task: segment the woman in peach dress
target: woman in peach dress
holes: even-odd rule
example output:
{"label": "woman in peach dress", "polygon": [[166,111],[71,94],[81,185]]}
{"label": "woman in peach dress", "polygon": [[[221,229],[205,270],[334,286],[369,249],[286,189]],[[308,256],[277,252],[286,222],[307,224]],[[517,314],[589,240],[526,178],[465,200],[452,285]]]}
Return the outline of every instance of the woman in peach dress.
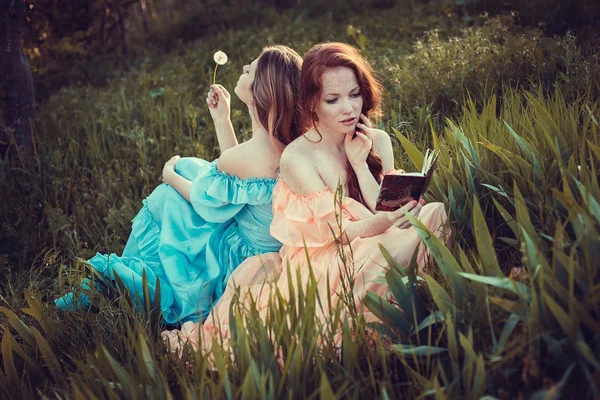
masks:
{"label": "woman in peach dress", "polygon": [[[305,55],[301,75],[300,97],[301,113],[310,129],[286,147],[280,161],[280,175],[273,192],[273,219],[270,234],[284,244],[279,253],[269,253],[247,259],[233,273],[223,296],[212,310],[203,325],[187,323],[179,330],[163,332],[163,337],[172,351],[180,352],[186,342],[208,354],[214,336],[227,340],[229,336],[229,314],[233,296],[239,291],[239,301],[258,308],[264,320],[267,315],[271,288],[276,287],[285,298],[290,298],[289,287],[298,288],[297,273],[300,277],[301,289],[305,288],[312,276],[316,279],[318,293],[324,304],[329,297],[334,308],[338,305],[343,283],[353,279],[352,293],[357,311],[362,311],[367,323],[378,319],[361,304],[368,290],[387,298],[388,288],[383,277],[389,267],[378,247],[380,242],[400,264],[407,266],[421,240],[402,210],[390,212],[375,212],[375,206],[379,183],[384,172],[393,171],[393,153],[389,134],[371,127],[368,116],[380,109],[381,87],[374,77],[372,68],[354,47],[340,43],[323,43],[315,46]],[[412,202],[404,208],[420,220],[441,239],[448,235],[444,206],[440,203],[427,204]],[[327,305],[317,312],[323,326],[329,322]],[[420,246],[417,262],[422,269],[427,254],[425,246]],[[344,196],[335,196],[339,183],[342,187]],[[291,270],[289,275],[285,269],[288,264]]]}

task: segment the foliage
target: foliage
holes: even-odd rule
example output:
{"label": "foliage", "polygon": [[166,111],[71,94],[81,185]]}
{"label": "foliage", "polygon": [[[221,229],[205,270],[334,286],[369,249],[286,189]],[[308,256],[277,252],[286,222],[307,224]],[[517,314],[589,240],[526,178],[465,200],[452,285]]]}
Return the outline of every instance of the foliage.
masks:
{"label": "foliage", "polygon": [[[429,292],[440,312],[413,318],[410,312],[404,313],[408,327],[396,323],[395,331],[404,333],[395,347],[417,375],[416,382],[423,382],[422,390],[441,397],[440,387],[449,398],[477,398],[490,391],[510,397],[540,395],[567,395],[574,398],[594,398],[598,396],[598,343],[600,332],[598,324],[598,298],[590,294],[598,288],[599,273],[597,261],[600,236],[600,190],[598,178],[600,159],[598,120],[600,102],[586,97],[568,103],[559,90],[550,98],[512,89],[497,115],[495,98],[489,97],[482,112],[477,112],[472,103],[463,109],[463,115],[455,121],[447,121],[446,136],[433,140],[442,155],[434,196],[448,204],[459,248],[452,255],[427,229],[411,217],[439,267],[434,276],[425,275]],[[413,309],[422,309],[422,299],[413,292],[396,290],[394,294],[400,304],[413,304]],[[435,318],[442,326],[435,335],[429,334],[424,344],[418,332],[430,326]],[[402,284],[397,274],[387,276],[391,288]],[[514,364],[520,359],[523,363],[520,369]],[[520,380],[516,389],[510,386]]]}
{"label": "foliage", "polygon": [[[329,14],[318,17],[266,9],[260,18],[277,18],[276,28],[250,22],[242,29],[226,25],[194,42],[165,38],[170,53],[140,52],[133,68],[115,71],[105,87],[66,87],[39,107],[36,128],[36,159],[0,161],[0,273],[4,278],[0,285],[0,397],[121,398],[146,397],[276,397],[479,398],[486,395],[504,399],[535,396],[598,397],[598,257],[600,152],[598,130],[600,112],[594,59],[583,57],[572,35],[547,40],[536,30],[521,30],[496,20],[449,41],[464,27],[462,20],[439,13],[422,14],[403,6],[353,17],[340,24]],[[218,155],[213,128],[204,101],[214,66],[211,55],[220,48],[232,58],[219,72],[219,79],[231,92],[243,65],[255,58],[265,44],[286,43],[301,53],[318,41],[334,39],[360,45],[388,86],[381,127],[395,128],[415,145],[410,148],[395,147],[397,165],[407,170],[425,147],[435,147],[442,152],[428,198],[446,203],[454,233],[454,246],[445,247],[414,220],[433,256],[422,278],[416,275],[414,265],[401,267],[391,259],[386,279],[394,298],[388,303],[370,294],[364,303],[384,322],[366,327],[360,315],[334,310],[329,326],[318,326],[314,281],[295,293],[295,303],[272,297],[269,318],[261,319],[255,309],[234,305],[235,326],[229,349],[222,349],[216,337],[211,358],[187,351],[182,361],[168,356],[158,334],[162,328],[152,302],[137,310],[130,296],[117,287],[100,295],[91,284],[93,312],[57,312],[50,300],[79,285],[88,272],[80,260],[122,248],[141,200],[159,183],[162,164],[174,154],[212,159]],[[412,58],[430,56],[444,72],[443,55],[451,47],[466,62],[476,56],[478,46],[488,46],[511,60],[511,69],[491,68],[492,58],[482,57],[480,68],[496,71],[495,91],[482,90],[483,72],[472,75],[461,63],[451,64],[457,75],[478,81],[465,89],[450,79],[457,104],[438,108],[417,99],[449,96],[444,85],[431,90],[422,83],[432,76],[416,71],[423,94],[414,89],[410,104],[402,94],[407,86],[390,86],[406,73],[413,42],[435,27],[440,27],[435,51],[428,48],[433,32]],[[233,95],[233,124],[242,141],[248,137],[250,127]],[[521,62],[509,54],[518,45],[530,52],[534,65],[522,73],[514,69]],[[335,347],[337,333],[344,338],[340,349]],[[351,290],[341,294],[351,303]]]}
{"label": "foliage", "polygon": [[492,94],[501,94],[502,85],[513,87],[519,86],[525,89],[544,88],[560,86],[562,93],[571,100],[590,90],[596,95],[600,88],[600,61],[597,55],[586,60],[575,42],[575,37],[569,34],[561,38],[545,38],[539,30],[523,30],[505,19],[490,19],[481,27],[469,28],[463,31],[462,35],[443,40],[436,30],[427,33],[424,39],[416,42],[414,52],[399,63],[388,65],[388,72],[402,104],[406,106],[428,107],[433,114],[450,115],[456,113],[464,102],[467,94],[479,105],[482,98]]}
{"label": "foliage", "polygon": [[[357,18],[357,12],[368,17],[372,6],[361,1],[336,1],[325,4],[319,1],[304,1],[299,5],[297,1],[267,0],[165,0],[160,2],[153,0],[87,0],[74,3],[67,8],[52,0],[28,0],[28,33],[25,37],[24,50],[29,59],[36,83],[37,100],[43,101],[63,87],[70,85],[81,85],[106,86],[110,80],[116,78],[117,71],[137,67],[143,58],[162,58],[183,43],[204,38],[209,38],[219,32],[253,27],[280,26],[279,11],[271,6],[286,8],[293,7],[290,12],[298,23],[303,20],[310,26],[313,20],[326,18],[325,26],[339,31],[340,25],[356,19],[363,26],[365,18]],[[431,18],[427,23],[419,22],[420,26],[404,29],[404,34],[414,35],[434,25],[439,25],[439,18]],[[412,14],[417,8],[413,1],[403,0],[399,5]],[[368,25],[381,25],[382,15],[375,11],[380,18],[373,18]],[[295,27],[302,32],[302,23]],[[271,31],[266,37],[273,36]],[[389,18],[383,14],[383,20]],[[390,36],[391,32],[381,36]],[[332,37],[324,36],[322,40]]]}
{"label": "foliage", "polygon": [[590,36],[598,32],[599,27],[598,22],[600,15],[600,5],[596,2],[592,2],[585,0],[575,0],[566,2],[559,0],[532,0],[528,1],[508,0],[500,2],[492,0],[456,0],[457,4],[462,3],[470,13],[477,13],[485,11],[495,14],[510,12],[518,16],[520,23],[525,26],[534,27],[542,26],[545,32],[549,34],[565,34],[568,30],[575,31],[580,36]]}

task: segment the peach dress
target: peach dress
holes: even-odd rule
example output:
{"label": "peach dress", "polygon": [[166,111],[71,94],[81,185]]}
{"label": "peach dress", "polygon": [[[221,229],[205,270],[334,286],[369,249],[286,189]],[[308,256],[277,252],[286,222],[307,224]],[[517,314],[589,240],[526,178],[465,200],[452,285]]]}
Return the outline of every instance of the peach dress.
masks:
{"label": "peach dress", "polygon": [[[339,252],[339,244],[334,237],[331,228],[339,232],[336,214],[341,211],[342,228],[350,222],[364,219],[374,215],[364,205],[349,197],[343,197],[340,207],[336,207],[336,195],[328,186],[307,195],[298,195],[291,190],[280,176],[273,192],[273,208],[274,218],[271,225],[271,235],[284,244],[279,253],[268,253],[248,258],[234,270],[229,280],[224,294],[215,305],[203,324],[188,322],[182,325],[181,330],[163,331],[162,336],[171,351],[181,354],[182,347],[187,341],[195,349],[199,349],[206,354],[210,352],[213,338],[223,338],[225,347],[229,336],[229,309],[236,290],[240,291],[239,301],[249,306],[251,297],[264,320],[268,310],[269,293],[276,286],[284,297],[288,297],[289,279],[285,269],[289,262],[293,286],[297,286],[297,274],[299,270],[303,289],[310,278],[311,268],[317,283],[320,298],[325,299],[330,295],[334,306],[340,301],[337,294],[342,288],[343,275],[349,272],[355,277],[353,294],[356,306],[361,308],[367,322],[378,321],[362,304],[368,290],[384,297],[388,296],[388,288],[383,277],[389,267],[378,247],[378,243],[382,244],[401,265],[408,266],[415,250],[421,239],[414,227],[403,229],[392,227],[378,235],[370,237],[357,237],[348,245],[342,246],[343,252],[348,256],[346,264],[351,266],[351,271],[343,268]],[[423,206],[418,218],[440,238],[447,236],[447,216],[442,203],[430,203]],[[426,247],[421,245],[417,260],[420,269],[425,264],[427,253]],[[326,326],[328,319],[326,310],[319,310],[319,317]],[[329,290],[326,284],[329,274]],[[310,260],[310,268],[307,260],[307,253]]]}

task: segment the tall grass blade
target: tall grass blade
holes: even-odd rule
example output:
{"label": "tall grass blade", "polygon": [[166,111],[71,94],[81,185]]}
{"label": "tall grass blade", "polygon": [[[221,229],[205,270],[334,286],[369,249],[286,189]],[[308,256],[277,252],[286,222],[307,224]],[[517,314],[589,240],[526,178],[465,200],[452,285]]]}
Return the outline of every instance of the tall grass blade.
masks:
{"label": "tall grass blade", "polygon": [[321,375],[321,382],[319,390],[319,396],[320,400],[331,400],[336,399],[338,398],[333,391],[325,373],[323,372]]}
{"label": "tall grass blade", "polygon": [[427,274],[423,274],[427,282],[429,290],[436,304],[440,310],[445,316],[449,315],[456,316],[457,310],[455,304],[447,293],[443,288],[434,278]]}
{"label": "tall grass blade", "polygon": [[13,352],[12,350],[11,339],[12,336],[8,327],[5,327],[4,332],[1,343],[2,354],[2,358],[6,380],[9,386],[16,387],[19,381],[19,376],[14,363]]}
{"label": "tall grass blade", "polygon": [[5,314],[10,324],[16,331],[25,342],[32,347],[35,347],[35,340],[33,334],[31,330],[15,313],[8,309],[4,307],[0,307],[0,312]]}
{"label": "tall grass blade", "polygon": [[461,276],[467,279],[482,283],[491,286],[510,291],[514,293],[527,300],[531,298],[531,289],[522,283],[506,277],[496,277],[482,276],[475,274],[464,273],[460,273]]}
{"label": "tall grass blade", "polygon": [[464,296],[464,279],[461,278],[459,274],[462,270],[460,266],[447,248],[438,237],[433,234],[422,222],[406,211],[404,214],[414,227],[419,235],[425,243],[430,252],[433,256],[444,275],[450,278],[453,284],[454,294],[458,303],[462,303]]}
{"label": "tall grass blade", "polygon": [[363,304],[379,319],[390,326],[401,331],[404,336],[409,336],[411,332],[412,326],[406,319],[403,311],[400,310],[392,305],[386,300],[380,297],[376,294],[372,292],[368,292],[363,301]]}
{"label": "tall grass blade", "polygon": [[56,383],[60,387],[65,387],[66,385],[65,377],[57,357],[56,356],[46,340],[44,338],[38,330],[32,327],[31,329],[38,347],[46,363],[46,365],[52,377]]}
{"label": "tall grass blade", "polygon": [[406,152],[409,158],[413,163],[417,171],[421,171],[423,165],[424,159],[424,155],[413,145],[411,141],[407,139],[404,135],[394,128],[392,129],[399,140],[402,146]]}
{"label": "tall grass blade", "polygon": [[396,261],[386,248],[380,243],[378,243],[378,246],[384,258],[390,267],[391,268],[393,268],[399,272],[402,276],[406,276],[407,274],[406,269],[400,263]]}
{"label": "tall grass blade", "polygon": [[517,134],[511,126],[505,121],[503,121],[508,130],[511,135],[515,140],[525,155],[529,157],[532,164],[533,164],[536,178],[538,178],[542,176],[541,168],[536,156],[536,152],[533,146],[528,142]]}
{"label": "tall grass blade", "polygon": [[439,347],[431,346],[425,346],[411,347],[401,344],[391,346],[394,351],[402,354],[405,356],[420,357],[427,357],[433,355],[444,353],[448,351],[448,349]]}
{"label": "tall grass blade", "polygon": [[473,197],[473,220],[474,230],[477,247],[484,269],[484,275],[500,277],[504,276],[498,262],[492,240],[478,200],[476,196]]}
{"label": "tall grass blade", "polygon": [[576,334],[576,321],[569,317],[569,316],[559,304],[555,302],[550,295],[545,292],[542,294],[545,301],[549,308],[560,325],[565,332],[569,337],[574,338]]}

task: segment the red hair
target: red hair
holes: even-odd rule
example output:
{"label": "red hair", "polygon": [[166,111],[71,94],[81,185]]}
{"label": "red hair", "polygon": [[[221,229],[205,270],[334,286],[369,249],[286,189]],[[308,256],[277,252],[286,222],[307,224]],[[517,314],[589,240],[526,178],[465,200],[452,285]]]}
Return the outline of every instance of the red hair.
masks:
{"label": "red hair", "polygon": [[[314,109],[320,99],[322,88],[322,77],[326,70],[341,67],[345,67],[354,71],[363,101],[362,113],[368,117],[374,114],[381,115],[382,86],[377,79],[371,66],[355,47],[342,43],[321,43],[314,46],[305,54],[302,66],[300,85],[300,111],[303,125],[306,130],[316,126],[317,121]],[[366,205],[360,189],[357,177],[351,166],[348,162],[346,167],[348,196]],[[378,183],[382,180],[382,160],[372,149],[367,158],[367,164],[371,173]]]}

